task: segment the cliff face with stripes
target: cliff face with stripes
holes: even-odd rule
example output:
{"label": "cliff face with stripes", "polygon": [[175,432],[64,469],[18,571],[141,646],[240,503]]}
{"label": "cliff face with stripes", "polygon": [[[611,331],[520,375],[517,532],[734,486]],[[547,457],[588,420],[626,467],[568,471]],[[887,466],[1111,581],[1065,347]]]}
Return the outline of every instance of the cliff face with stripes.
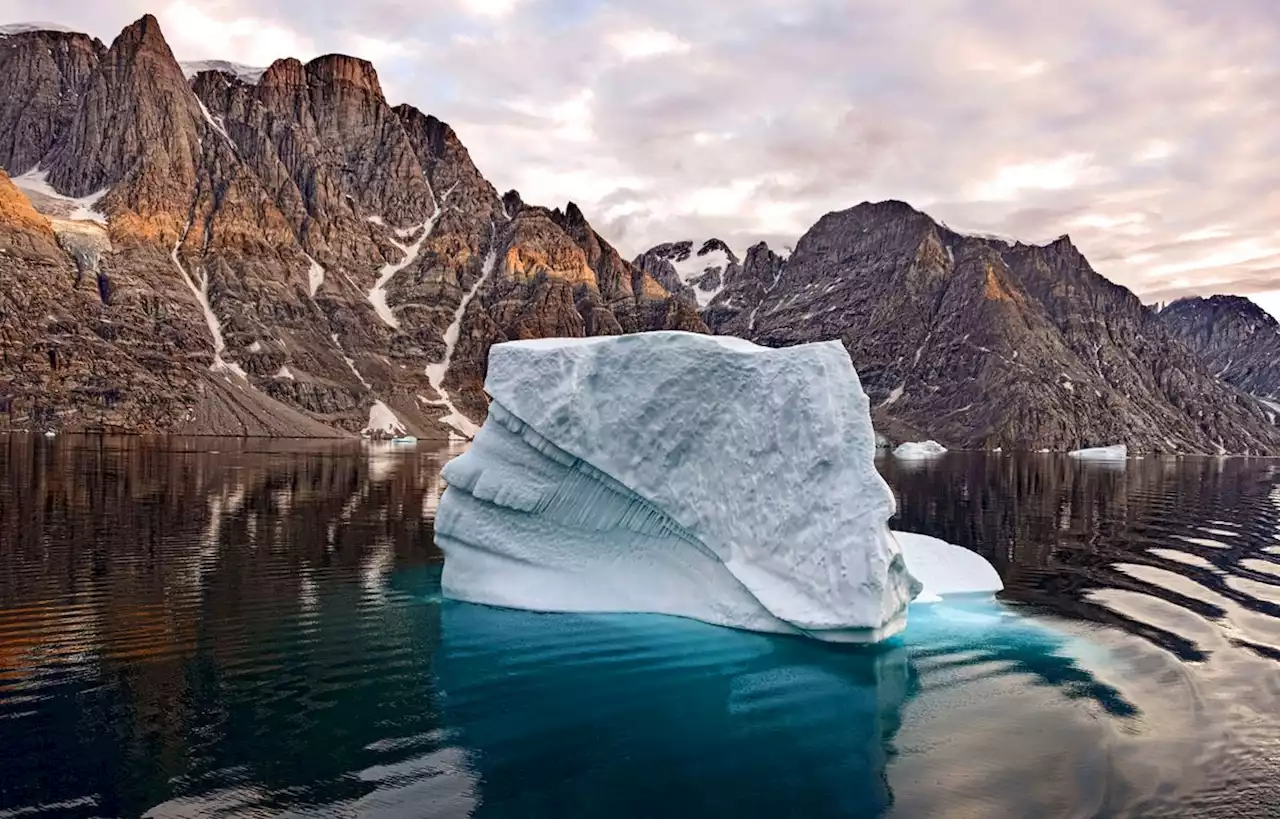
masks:
{"label": "cliff face with stripes", "polygon": [[329,54],[307,63],[280,59],[258,77],[221,69],[183,72],[152,16],[128,26],[109,46],[82,34],[34,30],[0,38],[0,292],[0,427],[210,434],[444,436],[471,431],[484,417],[483,375],[490,345],[508,339],[666,329],[706,330],[696,310],[621,258],[573,206],[553,210],[527,205],[514,193],[499,197],[448,125],[407,105],[388,104],[372,65],[351,57]]}

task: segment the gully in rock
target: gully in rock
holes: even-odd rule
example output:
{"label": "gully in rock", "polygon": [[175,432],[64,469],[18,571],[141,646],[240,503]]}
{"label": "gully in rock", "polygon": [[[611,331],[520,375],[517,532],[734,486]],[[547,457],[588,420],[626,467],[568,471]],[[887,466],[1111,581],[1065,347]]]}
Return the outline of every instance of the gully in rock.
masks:
{"label": "gully in rock", "polygon": [[491,275],[496,265],[497,243],[496,227],[490,221],[490,248],[483,263],[481,275],[468,291],[463,296],[454,312],[453,318],[444,335],[446,348],[442,361],[427,366],[425,371],[429,382],[449,412],[438,420],[469,438],[474,438],[479,428],[453,404],[451,397],[443,385],[460,335],[462,322],[468,306]]}

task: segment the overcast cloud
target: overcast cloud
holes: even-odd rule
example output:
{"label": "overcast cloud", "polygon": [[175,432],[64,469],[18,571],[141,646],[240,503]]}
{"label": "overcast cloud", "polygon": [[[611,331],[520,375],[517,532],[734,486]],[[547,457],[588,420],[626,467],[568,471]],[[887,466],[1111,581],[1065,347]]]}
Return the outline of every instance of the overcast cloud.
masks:
{"label": "overcast cloud", "polygon": [[278,56],[312,57],[337,50],[373,60],[392,102],[407,101],[452,123],[485,175],[501,190],[516,187],[528,200],[553,206],[572,199],[628,257],[659,241],[719,235],[740,251],[759,238],[786,247],[822,214],[870,199],[904,199],[957,229],[1042,242],[1068,232],[1100,272],[1151,300],[1192,293],[1280,291],[1280,116],[1276,103],[1280,5],[1272,0],[1082,0],[1053,4],[1035,0],[452,0],[115,0],[0,0],[0,19],[60,22],[110,41],[123,26],[147,11],[156,14],[179,60],[223,59],[263,66]]}

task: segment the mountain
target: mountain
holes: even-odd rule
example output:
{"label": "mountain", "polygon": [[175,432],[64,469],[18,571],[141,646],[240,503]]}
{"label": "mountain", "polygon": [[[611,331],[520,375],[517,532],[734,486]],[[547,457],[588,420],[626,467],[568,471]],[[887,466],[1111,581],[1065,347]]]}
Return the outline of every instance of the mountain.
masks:
{"label": "mountain", "polygon": [[1066,236],[1043,247],[959,234],[900,201],[861,204],[823,217],[803,236],[785,261],[763,245],[750,250],[740,272],[702,313],[714,332],[743,336],[763,345],[782,346],[832,338],[842,339],[872,400],[878,427],[898,440],[932,438],[954,448],[1064,449],[1123,442],[1138,451],[1219,452],[1280,452],[1280,435],[1254,400],[1216,378],[1159,318],[1130,292],[1098,275]]}
{"label": "mountain", "polygon": [[563,210],[527,205],[515,191],[499,197],[449,125],[410,106],[388,103],[372,64],[348,56],[326,55],[306,63],[284,58],[259,71],[228,63],[178,64],[154,16],[133,22],[108,46],[85,35],[34,25],[8,26],[0,40],[0,338],[0,425],[16,428],[92,429],[199,434],[344,435],[409,433],[429,438],[471,432],[486,414],[482,383],[489,346],[506,339],[676,329],[707,332],[696,309],[619,256],[571,203]]}
{"label": "mountain", "polygon": [[1216,295],[1209,298],[1185,298],[1169,304],[1158,314],[1163,324],[1201,357],[1208,368],[1223,380],[1256,397],[1280,402],[1280,323],[1252,301],[1245,297]]}
{"label": "mountain", "polygon": [[411,106],[389,103],[371,63],[344,55],[279,60],[260,70],[223,62],[178,64],[155,18],[145,15],[107,45],[86,35],[21,24],[0,31],[0,428],[316,436],[472,434],[488,412],[482,385],[490,346],[509,339],[617,334],[666,329],[732,334],[773,346],[840,338],[875,403],[877,424],[896,440],[934,438],[953,448],[1060,449],[1124,442],[1136,451],[1280,453],[1280,434],[1253,398],[1218,380],[1167,321],[1096,273],[1066,237],[1043,247],[959,234],[901,202],[868,203],[822,217],[785,258],[761,242],[740,254],[716,238],[668,242],[627,262],[572,202],[549,209],[493,188],[450,125]]}
{"label": "mountain", "polygon": [[741,275],[742,265],[738,256],[720,239],[713,238],[700,242],[685,240],[663,244],[650,249],[632,261],[635,266],[650,275],[670,292],[692,305],[702,308],[707,307],[733,279]]}

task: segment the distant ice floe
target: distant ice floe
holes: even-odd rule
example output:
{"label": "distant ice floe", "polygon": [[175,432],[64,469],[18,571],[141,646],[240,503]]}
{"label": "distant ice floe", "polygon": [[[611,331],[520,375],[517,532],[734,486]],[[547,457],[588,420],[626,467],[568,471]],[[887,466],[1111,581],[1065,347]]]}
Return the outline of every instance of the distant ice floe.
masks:
{"label": "distant ice floe", "polygon": [[521,341],[493,346],[485,388],[492,398],[489,415],[470,449],[445,467],[446,490],[437,510],[435,535],[446,559],[442,580],[445,595],[469,602],[541,611],[660,613],[755,631],[804,635],[831,642],[875,642],[903,629],[911,600],[935,601],[953,593],[993,593],[1002,587],[993,569],[976,554],[932,538],[889,532],[894,496],[874,467],[875,441],[868,400],[842,346],[834,341],[772,350],[733,338],[666,332],[615,337]]}
{"label": "distant ice floe", "polygon": [[1127,447],[1124,443],[1111,446],[1081,449],[1069,452],[1069,456],[1077,459],[1097,461],[1123,461],[1127,459]]}
{"label": "distant ice floe", "polygon": [[906,460],[912,460],[933,458],[945,454],[948,450],[936,441],[930,440],[923,442],[907,442],[900,445],[893,452],[895,457]]}

